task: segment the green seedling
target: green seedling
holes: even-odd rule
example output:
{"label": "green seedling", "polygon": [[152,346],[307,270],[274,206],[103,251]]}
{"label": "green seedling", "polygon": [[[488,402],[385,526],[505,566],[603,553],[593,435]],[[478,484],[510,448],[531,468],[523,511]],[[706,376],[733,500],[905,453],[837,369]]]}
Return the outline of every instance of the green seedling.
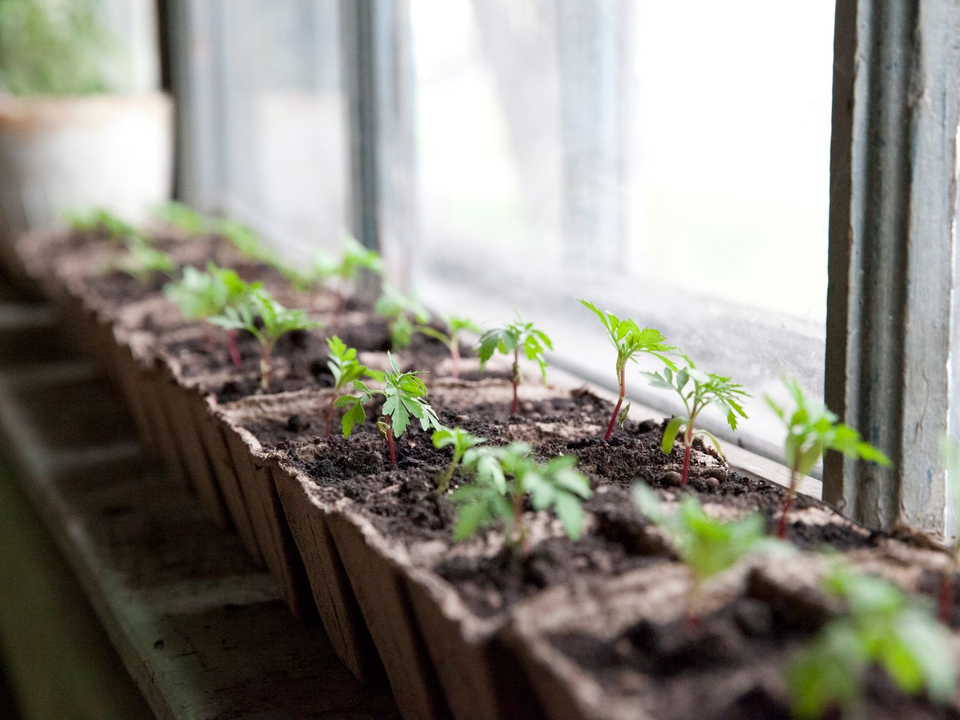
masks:
{"label": "green seedling", "polygon": [[474,470],[477,479],[474,483],[457,488],[450,497],[459,508],[453,537],[458,542],[471,536],[481,528],[500,520],[511,523],[506,539],[516,555],[526,548],[527,530],[524,520],[524,504],[528,496],[534,509],[538,511],[553,509],[571,540],[580,539],[583,526],[582,501],[592,496],[589,479],[575,468],[578,459],[573,456],[558,456],[541,465],[532,456],[532,448],[524,443],[513,443],[506,447],[479,447],[466,450],[463,464]]}
{"label": "green seedling", "polygon": [[438,479],[438,492],[442,494],[446,492],[457,468],[460,464],[465,454],[471,449],[485,442],[485,439],[456,427],[457,428],[442,428],[435,431],[432,436],[432,441],[435,448],[442,449],[449,446],[453,447],[453,458],[451,463]]}
{"label": "green seedling", "polygon": [[956,670],[951,649],[949,632],[925,610],[912,604],[904,592],[891,583],[878,577],[855,573],[839,564],[827,579],[824,590],[846,602],[846,613],[828,623],[788,666],[786,674],[794,716],[802,720],[817,720],[835,707],[839,707],[845,717],[863,717],[863,675],[870,666],[880,666],[900,690],[907,695],[925,694],[935,703],[951,702],[956,690]]}
{"label": "green seedling", "polygon": [[662,372],[643,372],[655,388],[672,390],[678,395],[686,411],[686,415],[673,417],[664,432],[661,448],[666,455],[672,452],[678,434],[683,430],[684,458],[682,472],[682,486],[688,483],[692,445],[696,437],[708,437],[717,451],[722,456],[721,444],[711,432],[695,427],[700,414],[707,406],[715,405],[723,411],[731,429],[736,430],[739,418],[748,418],[741,404],[744,398],[750,397],[739,384],[732,382],[730,378],[701,372],[687,355],[680,353],[686,365],[678,371],[668,360]]}
{"label": "green seedling", "polygon": [[255,337],[261,345],[261,385],[264,390],[268,390],[271,382],[273,349],[282,336],[293,331],[304,331],[319,327],[319,323],[310,319],[304,310],[286,308],[274,299],[264,289],[258,289],[248,294],[246,298],[237,304],[226,307],[220,315],[210,318],[211,323],[230,330],[245,330]]}
{"label": "green seedling", "polygon": [[221,219],[212,224],[211,230],[230,242],[242,255],[253,260],[258,261],[273,267],[283,267],[276,253],[264,243],[258,233],[248,226],[235,220]]}
{"label": "green seedling", "polygon": [[510,414],[515,415],[518,411],[518,388],[523,379],[519,363],[519,354],[521,349],[527,359],[538,363],[544,383],[546,383],[546,369],[548,365],[544,356],[545,349],[553,350],[553,343],[546,334],[535,327],[533,323],[526,323],[518,316],[515,322],[489,330],[481,336],[478,347],[481,371],[496,351],[507,356],[513,355],[512,375],[513,395]]}
{"label": "green seedling", "polygon": [[[188,319],[208,320],[222,314],[226,308],[242,303],[250,293],[258,290],[262,287],[260,283],[249,284],[244,281],[232,270],[220,268],[209,262],[205,273],[193,267],[185,267],[180,281],[169,284],[163,289],[167,298],[179,306],[184,317]],[[242,364],[237,341],[237,331],[233,329],[226,329],[228,349],[234,367],[239,368]]]}
{"label": "green seedling", "polygon": [[340,397],[334,405],[348,408],[341,421],[344,437],[348,439],[355,426],[363,424],[366,419],[365,405],[371,402],[376,394],[383,395],[385,399],[377,423],[377,428],[387,441],[391,465],[396,466],[395,438],[399,439],[409,428],[411,417],[417,419],[424,431],[431,428],[438,430],[443,427],[434,411],[427,401],[427,389],[417,372],[402,372],[393,354],[387,353],[391,369],[383,374],[384,391],[372,391],[360,380],[353,380],[354,389],[358,394]]}
{"label": "green seedling", "polygon": [[468,318],[461,316],[451,316],[441,320],[446,330],[439,330],[431,326],[421,324],[416,326],[415,330],[420,333],[436,339],[445,345],[451,353],[452,367],[451,374],[453,378],[458,378],[460,371],[460,361],[459,336],[462,330],[479,334],[483,332],[478,325]]}
{"label": "green seedling", "polygon": [[430,313],[417,299],[405,296],[389,285],[385,285],[381,297],[376,301],[375,312],[388,321],[391,340],[391,347],[394,352],[410,345],[416,329],[413,320],[420,324],[430,322]]}
{"label": "green seedling", "polygon": [[169,255],[151,247],[143,240],[137,236],[132,236],[127,243],[128,255],[117,262],[116,269],[135,278],[140,283],[146,285],[159,274],[170,275],[176,272],[178,266]]}
{"label": "green seedling", "polygon": [[334,385],[327,416],[325,436],[330,438],[332,431],[332,422],[337,400],[342,396],[345,389],[364,377],[368,377],[383,382],[383,373],[366,367],[357,360],[357,349],[347,347],[337,335],[327,339],[329,350],[327,365],[334,379]]}
{"label": "green seedling", "polygon": [[95,208],[85,212],[71,212],[66,214],[66,219],[73,229],[81,232],[100,233],[113,240],[126,242],[133,238],[139,237],[139,232],[135,227],[104,208]]}
{"label": "green seedling", "polygon": [[735,521],[724,523],[709,517],[698,500],[687,495],[683,498],[676,513],[666,513],[657,495],[644,483],[636,482],[631,490],[635,504],[648,519],[664,531],[677,554],[687,567],[691,578],[691,588],[687,600],[687,616],[694,624],[699,617],[699,603],[704,585],[708,580],[733,567],[747,556],[758,554],[788,554],[792,549],[786,544],[765,535],[765,519],[759,512]]}
{"label": "green seedling", "polygon": [[331,279],[336,280],[335,290],[337,301],[335,312],[338,317],[344,306],[349,290],[355,284],[362,270],[380,275],[382,271],[382,262],[378,253],[365,247],[353,237],[345,233],[342,240],[342,254],[339,260],[320,250],[316,250],[311,253],[308,266],[304,269],[290,269],[288,276],[295,286],[305,290],[324,283]]}
{"label": "green seedling", "polygon": [[580,303],[598,317],[606,330],[610,341],[617,353],[616,364],[616,372],[619,388],[618,400],[604,436],[604,440],[609,440],[617,423],[622,426],[629,412],[630,406],[629,400],[621,412],[626,393],[625,376],[626,366],[629,361],[637,362],[637,354],[648,353],[660,359],[665,365],[675,370],[675,366],[665,353],[677,349],[666,344],[666,338],[655,328],[641,328],[632,319],[621,319],[610,312],[601,310],[591,302],[580,298]]}
{"label": "green seedling", "polygon": [[154,210],[154,217],[162,222],[180,229],[188,235],[201,235],[209,231],[215,225],[210,219],[202,215],[183,203],[174,201],[161,205]]}
{"label": "green seedling", "polygon": [[793,401],[793,410],[782,407],[769,396],[764,397],[768,404],[788,429],[784,449],[786,463],[790,470],[790,484],[780,517],[778,537],[785,538],[787,518],[795,497],[800,477],[809,473],[827,450],[834,450],[852,458],[858,458],[885,466],[891,465],[889,458],[870,444],[861,440],[859,433],[851,427],[839,422],[839,418],[821,403],[805,396],[797,381],[784,380]]}

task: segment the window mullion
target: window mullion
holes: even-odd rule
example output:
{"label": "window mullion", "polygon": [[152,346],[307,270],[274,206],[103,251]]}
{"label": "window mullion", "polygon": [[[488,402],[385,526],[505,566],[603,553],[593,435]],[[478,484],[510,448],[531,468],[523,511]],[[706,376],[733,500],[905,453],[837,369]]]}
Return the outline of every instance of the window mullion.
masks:
{"label": "window mullion", "polygon": [[869,526],[887,528],[904,525],[940,532],[945,531],[945,485],[939,446],[950,425],[950,348],[953,325],[955,182],[960,54],[954,39],[960,34],[960,8],[954,0],[839,0],[836,19],[827,334],[825,389],[827,405],[893,458],[894,466],[888,469],[831,454],[824,467],[824,499],[841,505],[849,516]]}

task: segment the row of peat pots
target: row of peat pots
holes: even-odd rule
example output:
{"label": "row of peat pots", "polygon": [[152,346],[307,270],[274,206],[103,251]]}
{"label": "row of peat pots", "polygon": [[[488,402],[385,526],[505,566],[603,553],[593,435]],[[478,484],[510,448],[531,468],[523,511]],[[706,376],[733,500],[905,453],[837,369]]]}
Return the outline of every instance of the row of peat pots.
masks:
{"label": "row of peat pots", "polygon": [[[182,266],[204,267],[209,259],[260,280],[287,305],[307,308],[327,329],[290,334],[275,349],[274,381],[269,392],[259,388],[259,346],[245,334],[239,338],[242,367],[232,368],[216,328],[185,321],[160,291],[162,279],[137,280],[104,270],[116,247],[96,236],[72,234],[29,235],[19,246],[24,265],[127,400],[146,449],[169,466],[172,479],[194,492],[213,523],[235,529],[253,560],[269,569],[292,613],[308,622],[318,615],[341,659],[361,681],[388,681],[405,718],[759,718],[788,716],[783,669],[790,657],[837,609],[819,587],[831,563],[818,550],[828,544],[852,565],[883,574],[911,592],[930,595],[948,558],[934,548],[858,528],[812,498],[798,499],[787,536],[799,550],[787,560],[757,555],[699,589],[696,623],[688,613],[691,579],[658,528],[646,521],[631,501],[630,485],[638,477],[654,488],[667,508],[693,494],[715,518],[737,518],[759,510],[773,528],[783,490],[728,470],[714,454],[695,451],[691,483],[682,490],[669,482],[679,455],[663,456],[659,423],[628,421],[608,444],[599,439],[613,407],[589,392],[524,384],[521,414],[510,417],[511,383],[503,366],[482,375],[466,349],[462,379],[451,379],[445,346],[422,336],[397,356],[403,367],[424,370],[431,404],[446,426],[461,426],[495,443],[527,441],[542,458],[572,453],[593,484],[579,541],[571,541],[554,515],[526,509],[527,543],[518,555],[495,528],[454,543],[455,505],[436,491],[436,478],[450,460],[450,452],[434,449],[428,434],[414,428],[397,441],[398,465],[390,467],[384,442],[370,418],[346,440],[337,431],[325,436],[332,395],[325,338],[336,333],[371,367],[386,367],[387,327],[357,301],[340,311],[326,292],[297,293],[271,267],[244,257],[213,235],[186,242],[172,234],[156,240]],[[939,717],[940,707],[899,695],[881,678],[870,678],[866,716]]]}

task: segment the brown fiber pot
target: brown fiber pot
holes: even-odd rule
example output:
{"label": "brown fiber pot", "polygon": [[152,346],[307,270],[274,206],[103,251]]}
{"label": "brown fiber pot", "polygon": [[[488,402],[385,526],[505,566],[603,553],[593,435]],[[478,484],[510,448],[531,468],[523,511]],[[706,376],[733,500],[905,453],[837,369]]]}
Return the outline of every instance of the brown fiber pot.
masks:
{"label": "brown fiber pot", "polygon": [[270,466],[286,518],[304,564],[315,603],[332,645],[340,658],[352,673],[362,682],[376,682],[383,679],[384,671],[328,525],[327,519],[331,511],[330,506],[318,497],[315,483],[300,471],[281,460],[274,460]]}
{"label": "brown fiber pot", "polygon": [[218,528],[224,529],[231,526],[230,517],[219,484],[216,479],[211,458],[209,456],[194,414],[195,399],[191,397],[191,390],[176,379],[176,372],[172,370],[171,375],[163,385],[162,389],[166,404],[176,421],[172,427],[183,457],[194,489],[200,501],[202,509]]}
{"label": "brown fiber pot", "polygon": [[224,436],[231,455],[245,505],[262,555],[268,568],[278,585],[281,594],[294,616],[305,619],[315,615],[315,606],[304,566],[286,519],[267,460],[267,456],[258,440],[246,429],[230,418],[229,414],[223,414]]}
{"label": "brown fiber pot", "polygon": [[543,716],[534,695],[509,648],[502,642],[502,631],[507,621],[505,613],[486,619],[476,616],[462,600],[454,587],[428,569],[418,568],[405,572],[405,580],[415,615],[453,714],[459,720],[517,720]]}
{"label": "brown fiber pot", "polygon": [[192,409],[192,414],[207,456],[211,464],[214,477],[230,518],[240,537],[243,545],[249,556],[257,567],[265,567],[265,562],[243,494],[234,461],[226,439],[224,425],[216,413],[217,404],[214,396],[195,391],[188,396]]}
{"label": "brown fiber pot", "polygon": [[400,712],[408,720],[421,720],[447,717],[451,714],[415,618],[401,573],[410,564],[404,551],[381,536],[366,519],[352,511],[347,501],[343,501],[328,516],[328,526],[333,536],[368,628],[379,653]]}

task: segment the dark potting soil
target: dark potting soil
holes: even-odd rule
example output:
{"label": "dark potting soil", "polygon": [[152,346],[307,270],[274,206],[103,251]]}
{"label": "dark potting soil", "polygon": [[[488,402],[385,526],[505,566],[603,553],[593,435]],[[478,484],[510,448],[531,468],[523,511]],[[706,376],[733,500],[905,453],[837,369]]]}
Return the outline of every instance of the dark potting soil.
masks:
{"label": "dark potting soil", "polygon": [[[816,618],[788,615],[756,598],[743,596],[693,621],[684,615],[668,622],[641,621],[629,626],[612,639],[577,630],[557,632],[549,636],[550,643],[590,674],[606,693],[635,701],[649,716],[664,720],[686,720],[695,717],[707,720],[787,720],[792,717],[779,675],[799,649],[820,627]],[[923,698],[910,698],[901,694],[883,672],[874,669],[865,676],[865,718],[958,718],[955,708],[936,708]],[[838,718],[834,711],[826,717]]]}
{"label": "dark potting soil", "polygon": [[[581,456],[578,467],[589,475],[596,494],[583,505],[592,518],[584,538],[575,543],[564,537],[550,537],[517,559],[508,550],[497,554],[453,558],[436,566],[435,571],[455,586],[477,615],[489,616],[553,584],[593,574],[611,576],[643,566],[670,553],[661,541],[651,542],[645,521],[630,499],[629,478],[648,478],[652,486],[700,496],[701,500],[765,512],[772,529],[785,491],[713,466],[713,476],[720,475],[724,480],[709,486],[701,476],[682,489],[663,482],[664,470],[678,459],[661,453],[662,425],[630,421],[609,445],[584,434],[583,428],[599,428],[613,407],[586,391],[525,404],[528,413],[510,418],[505,407],[485,399],[479,387],[471,408],[437,404],[444,425],[457,425],[498,445],[518,438],[531,441],[540,460],[561,454]],[[329,503],[347,496],[384,536],[406,544],[440,540],[451,545],[456,509],[448,496],[437,496],[436,480],[451,458],[451,450],[438,451],[417,425],[396,442],[398,467],[390,469],[387,446],[373,425],[378,408],[374,403],[368,410],[368,421],[344,441],[336,420],[332,438],[322,438],[323,415],[288,418],[286,422],[246,425],[267,448],[277,448],[316,483]],[[831,543],[840,550],[864,547],[869,542],[848,527],[832,524],[808,526],[798,523],[790,529],[790,539],[807,550]],[[810,507],[818,503],[805,497],[796,507]],[[694,466],[698,472],[707,464],[699,458]],[[461,481],[456,475],[453,488]]]}

